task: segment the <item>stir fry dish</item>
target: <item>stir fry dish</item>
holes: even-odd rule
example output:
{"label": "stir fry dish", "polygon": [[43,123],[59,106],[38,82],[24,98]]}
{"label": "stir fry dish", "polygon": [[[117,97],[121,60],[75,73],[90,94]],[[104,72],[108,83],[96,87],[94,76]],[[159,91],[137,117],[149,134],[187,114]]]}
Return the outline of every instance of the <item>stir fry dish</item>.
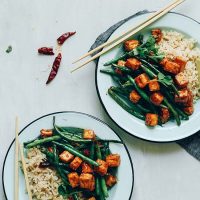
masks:
{"label": "stir fry dish", "polygon": [[60,199],[58,200],[66,199],[75,200],[82,199],[93,200],[98,199],[102,200],[107,198],[109,195],[109,191],[118,181],[116,176],[118,167],[120,166],[120,155],[117,153],[112,153],[109,146],[110,143],[122,143],[121,141],[115,140],[106,140],[98,137],[93,130],[74,127],[61,127],[55,124],[55,116],[53,119],[53,129],[42,129],[39,136],[34,140],[24,143],[27,155],[27,169],[30,187],[33,195],[33,199]]}
{"label": "stir fry dish", "polygon": [[[169,35],[177,40],[177,32],[165,32],[159,29],[153,29],[146,40],[143,35],[139,35],[136,39],[132,39],[125,41],[123,45],[124,53],[116,58],[104,64],[105,68],[100,70],[103,73],[111,75],[111,76],[116,86],[112,86],[107,90],[110,97],[125,110],[134,116],[145,121],[145,124],[150,127],[160,126],[174,119],[179,127],[181,124],[181,120],[188,120],[190,115],[194,113],[193,99],[200,95],[195,93],[197,86],[194,86],[196,73],[193,77],[187,73],[191,74],[192,69],[191,66],[195,65],[195,58],[190,58],[187,53],[186,57],[184,52],[177,48],[177,42],[172,49],[172,47]],[[185,42],[183,37],[180,41],[180,45]],[[193,51],[194,46],[187,51]],[[176,56],[182,54],[184,56]],[[169,50],[169,45],[172,50]],[[189,43],[185,44],[188,46]]]}

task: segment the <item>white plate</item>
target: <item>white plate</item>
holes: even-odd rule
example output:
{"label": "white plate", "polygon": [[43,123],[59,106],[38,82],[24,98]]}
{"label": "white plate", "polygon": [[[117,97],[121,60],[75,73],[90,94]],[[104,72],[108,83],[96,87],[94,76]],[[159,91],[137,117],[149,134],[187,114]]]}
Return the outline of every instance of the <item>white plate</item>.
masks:
{"label": "white plate", "polygon": [[[74,112],[59,112],[46,115],[35,120],[25,127],[20,133],[19,139],[20,143],[36,138],[39,134],[39,131],[43,128],[51,128],[53,116],[56,116],[56,124],[63,126],[73,126],[77,127],[93,129],[98,136],[102,138],[108,139],[121,140],[119,136],[106,124],[100,120],[92,116],[86,114]],[[110,143],[110,147],[112,152],[119,153],[121,157],[121,163],[118,169],[117,176],[119,181],[109,192],[109,196],[108,200],[127,200],[131,198],[132,190],[133,190],[134,176],[132,161],[126,146],[122,144]],[[15,146],[13,141],[8,150],[7,154],[5,158],[3,169],[3,182],[4,192],[7,200],[14,200],[14,152]],[[19,172],[19,200],[28,200],[28,196],[25,192],[25,186],[24,177],[20,169]]]}
{"label": "white plate", "polygon": [[[132,135],[146,140],[158,142],[167,142],[179,140],[187,137],[197,132],[200,128],[200,122],[199,124],[200,116],[200,100],[195,105],[195,111],[188,121],[183,121],[180,127],[177,126],[175,122],[170,122],[162,127],[148,128],[150,127],[145,126],[144,121],[138,119],[127,112],[116,103],[113,100],[107,93],[108,88],[115,85],[111,77],[108,75],[100,73],[100,69],[106,68],[102,65],[106,62],[114,58],[121,53],[122,49],[120,45],[111,51],[104,55],[100,57],[96,71],[96,84],[99,97],[105,109],[112,120],[121,128]],[[140,33],[145,33],[149,32],[152,28],[159,27],[163,29],[174,30],[181,32],[186,35],[200,41],[199,23],[192,19],[188,17],[181,15],[177,13],[169,13],[158,21],[149,26]],[[119,35],[134,26],[140,22],[144,21],[152,13],[145,13],[147,14],[140,15],[130,20],[118,28],[112,35],[110,39]]]}

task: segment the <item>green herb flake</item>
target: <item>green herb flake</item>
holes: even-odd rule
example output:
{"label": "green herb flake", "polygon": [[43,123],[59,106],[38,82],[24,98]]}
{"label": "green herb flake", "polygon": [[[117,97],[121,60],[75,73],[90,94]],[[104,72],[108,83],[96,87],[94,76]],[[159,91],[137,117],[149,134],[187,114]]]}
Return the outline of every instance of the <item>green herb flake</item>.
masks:
{"label": "green herb flake", "polygon": [[6,51],[6,53],[10,53],[12,51],[12,47],[13,46],[9,45]]}

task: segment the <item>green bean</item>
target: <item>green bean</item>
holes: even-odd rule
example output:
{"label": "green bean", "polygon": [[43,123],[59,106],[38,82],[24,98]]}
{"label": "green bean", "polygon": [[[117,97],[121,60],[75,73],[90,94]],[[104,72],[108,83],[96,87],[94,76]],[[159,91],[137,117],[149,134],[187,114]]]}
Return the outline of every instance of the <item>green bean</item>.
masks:
{"label": "green bean", "polygon": [[96,154],[98,159],[102,159],[101,151],[99,145],[97,143],[95,147],[96,147]]}
{"label": "green bean", "polygon": [[142,70],[151,78],[152,78],[152,79],[157,77],[158,76],[149,69],[143,65],[141,65]]}
{"label": "green bean", "polygon": [[125,96],[127,100],[130,104],[130,107],[134,109],[132,110],[134,110],[140,113],[143,112],[147,113],[151,111],[150,110],[144,107],[138,103],[137,104],[133,104],[128,97],[129,96],[129,92],[117,87],[111,87],[113,91],[119,94],[121,94]]}
{"label": "green bean", "polygon": [[124,53],[125,54],[120,55],[120,56],[113,59],[105,63],[104,66],[107,66],[117,62],[117,61],[122,60],[123,60],[128,57],[132,57],[136,55],[137,53],[137,49],[133,49],[132,51]]}
{"label": "green bean", "polygon": [[91,140],[82,139],[75,137],[77,136],[68,135],[68,132],[60,132],[57,127],[58,126],[54,125],[55,130],[56,130],[60,137],[61,137],[71,142],[76,142],[85,143],[89,143],[93,141]]}
{"label": "green bean", "polygon": [[31,143],[27,145],[26,144],[26,148],[31,148],[39,145],[43,145],[42,144],[54,141],[57,141],[61,139],[61,137],[57,135],[55,136],[53,136],[41,139],[37,139]]}
{"label": "green bean", "polygon": [[62,144],[57,142],[52,142],[55,144],[60,147],[61,147],[66,150],[73,154],[73,155],[77,156],[81,158],[90,164],[95,166],[99,166],[99,164],[93,160],[80,153],[80,152],[74,149]]}
{"label": "green bean", "polygon": [[101,194],[100,187],[100,182],[99,177],[96,177],[95,182],[95,191],[97,196],[99,196]]}
{"label": "green bean", "polygon": [[181,122],[179,116],[177,112],[165,97],[163,101],[172,113],[174,116],[178,126],[180,126]]}
{"label": "green bean", "polygon": [[144,115],[140,114],[141,113],[136,112],[127,105],[114,91],[112,91],[111,87],[108,91],[108,93],[113,99],[114,100],[115,100],[117,104],[118,104],[125,110],[129,113],[138,118],[143,120],[145,119]]}
{"label": "green bean", "polygon": [[102,73],[109,74],[110,75],[119,77],[120,75],[115,72],[114,70],[108,69],[101,69],[100,72]]}
{"label": "green bean", "polygon": [[95,148],[95,143],[93,143],[95,142],[91,143],[90,148],[90,157],[93,161],[94,160]]}
{"label": "green bean", "polygon": [[104,177],[100,177],[100,181],[101,187],[104,197],[108,197],[108,190],[106,185],[105,178]]}
{"label": "green bean", "polygon": [[127,51],[126,53],[123,54],[118,57],[115,58],[105,63],[104,66],[107,66],[117,62],[118,60],[122,60],[126,58],[128,55]]}
{"label": "green bean", "polygon": [[84,129],[76,127],[59,127],[57,124],[56,126],[64,132],[67,132],[75,134],[82,134],[84,130]]}
{"label": "green bean", "polygon": [[112,66],[122,71],[123,72],[127,73],[131,73],[134,72],[130,69],[126,67],[117,65],[116,64],[112,64]]}

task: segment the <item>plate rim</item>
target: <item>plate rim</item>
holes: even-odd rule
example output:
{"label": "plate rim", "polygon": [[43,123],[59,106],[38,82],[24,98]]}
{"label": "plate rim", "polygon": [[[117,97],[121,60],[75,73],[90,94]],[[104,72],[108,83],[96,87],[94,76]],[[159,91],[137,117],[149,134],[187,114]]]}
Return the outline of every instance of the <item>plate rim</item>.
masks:
{"label": "plate rim", "polygon": [[[131,165],[132,177],[132,183],[131,190],[130,194],[129,199],[130,200],[132,196],[134,185],[135,176],[134,175],[134,171],[133,162],[129,151],[126,145],[123,141],[119,134],[114,131],[107,123],[96,117],[92,115],[85,113],[77,111],[57,111],[59,112],[55,112],[43,115],[42,116],[37,118],[29,123],[23,128],[21,130],[19,133],[19,135],[27,128],[32,124],[41,119],[52,115],[65,113],[78,114],[86,116],[91,118],[101,123],[111,129],[119,138],[123,143],[123,145],[126,151]],[[2,173],[2,182],[4,195],[6,199],[7,200],[8,200],[5,189],[4,180],[4,175],[5,165],[7,158],[9,152],[12,146],[15,141],[15,137],[9,146],[9,147],[7,151],[3,162]]]}
{"label": "plate rim", "polygon": [[[129,132],[119,125],[111,116],[108,112],[106,108],[100,95],[100,94],[97,81],[98,68],[99,62],[99,57],[96,63],[95,74],[95,85],[98,97],[104,110],[108,116],[115,125],[126,133],[131,136],[139,139],[145,141],[153,143],[160,143],[164,144],[173,142],[177,142],[188,138],[196,134],[198,131],[194,133],[189,136],[175,140],[161,141],[156,140],[156,141],[148,139],[147,139],[137,136],[133,133]],[[195,22],[200,25],[200,22],[195,19],[184,14],[177,12],[172,11],[168,12],[171,13],[182,16],[191,20]],[[143,11],[137,11],[139,12],[135,13],[135,17],[136,17],[147,14],[157,12],[155,11],[141,10]],[[109,36],[110,37],[106,40],[108,41],[109,39],[115,31]],[[122,23],[116,30],[123,25]]]}

